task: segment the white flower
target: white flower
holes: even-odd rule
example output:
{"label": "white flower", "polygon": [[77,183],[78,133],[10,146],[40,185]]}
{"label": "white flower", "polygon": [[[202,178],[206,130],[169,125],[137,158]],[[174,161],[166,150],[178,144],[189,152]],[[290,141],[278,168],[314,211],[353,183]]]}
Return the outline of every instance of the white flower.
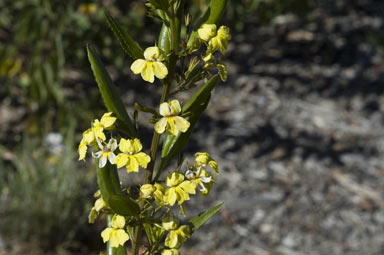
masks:
{"label": "white flower", "polygon": [[209,176],[209,175],[204,168],[200,167],[195,172],[191,170],[187,170],[185,174],[186,178],[190,180],[196,184],[199,188],[199,189],[202,194],[206,194],[208,193],[213,180],[212,176]]}
{"label": "white flower", "polygon": [[106,164],[108,158],[108,161],[112,164],[114,164],[114,160],[116,156],[114,153],[117,147],[117,143],[116,139],[112,138],[111,138],[108,143],[107,145],[102,145],[102,144],[99,139],[96,139],[97,141],[98,146],[100,149],[101,150],[95,153],[92,153],[92,156],[99,159],[99,168],[103,168]]}

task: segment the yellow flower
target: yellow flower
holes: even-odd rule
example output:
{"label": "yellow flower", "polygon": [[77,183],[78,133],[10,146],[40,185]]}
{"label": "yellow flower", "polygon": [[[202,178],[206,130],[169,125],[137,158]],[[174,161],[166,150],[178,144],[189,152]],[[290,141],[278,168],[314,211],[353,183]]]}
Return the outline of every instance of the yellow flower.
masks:
{"label": "yellow flower", "polygon": [[89,223],[94,223],[99,214],[102,209],[107,207],[105,202],[100,196],[95,202],[93,208],[92,208],[90,213],[88,217],[89,221]]}
{"label": "yellow flower", "polygon": [[100,150],[99,152],[93,153],[92,154],[93,157],[99,159],[99,168],[103,168],[106,164],[108,159],[111,164],[114,164],[114,160],[116,156],[115,157],[114,151],[115,151],[117,147],[117,143],[116,139],[112,138],[111,138],[108,143],[107,145],[102,145],[99,139],[97,139],[97,143]]}
{"label": "yellow flower", "polygon": [[153,193],[156,191],[156,187],[154,185],[150,184],[145,184],[140,187],[140,190],[144,198],[147,198],[152,197]]}
{"label": "yellow flower", "polygon": [[167,68],[163,62],[164,58],[159,47],[149,47],[144,51],[144,55],[145,59],[138,59],[134,61],[130,67],[134,74],[138,74],[141,73],[142,78],[146,81],[153,83],[155,75],[158,79],[163,79],[167,76],[168,72]]}
{"label": "yellow flower", "polygon": [[84,14],[94,14],[97,10],[97,5],[93,3],[84,4],[86,3],[82,4],[80,4],[79,9],[80,12]]}
{"label": "yellow flower", "polygon": [[209,40],[207,52],[214,52],[219,49],[220,49],[221,53],[225,53],[226,49],[227,51],[228,42],[231,38],[230,32],[228,27],[225,26],[221,26],[217,32],[217,35],[213,37]]}
{"label": "yellow flower", "polygon": [[166,184],[169,188],[165,191],[165,197],[164,195],[165,202],[171,206],[173,206],[176,202],[176,200],[180,206],[184,201],[185,201],[190,199],[189,194],[195,194],[196,185],[192,182],[188,180],[183,180],[186,178],[180,173],[175,172],[167,176],[166,183]]}
{"label": "yellow flower", "polygon": [[210,165],[213,170],[217,173],[219,173],[218,165],[216,161],[207,153],[199,152],[198,151],[195,155],[196,168],[197,167],[204,167],[208,165]]}
{"label": "yellow flower", "polygon": [[184,225],[175,230],[170,231],[166,238],[165,243],[166,246],[170,248],[179,248],[183,242],[185,242],[190,236],[190,228],[186,225]]}
{"label": "yellow flower", "polygon": [[161,255],[178,255],[180,254],[179,250],[173,248],[171,249],[166,249],[162,250]]}
{"label": "yellow flower", "polygon": [[110,241],[111,246],[113,247],[117,247],[124,244],[128,239],[129,241],[129,237],[128,235],[123,228],[124,228],[125,224],[125,218],[122,216],[118,215],[114,215],[112,219],[112,222],[111,227],[109,227],[102,231],[101,235],[104,243],[108,241]]}
{"label": "yellow flower", "polygon": [[207,42],[217,34],[216,31],[216,25],[214,24],[203,24],[201,28],[198,29],[198,34],[201,40]]}
{"label": "yellow flower", "polygon": [[174,230],[178,227],[179,223],[179,221],[175,218],[171,217],[167,217],[163,220],[162,224],[163,228],[167,231]]}
{"label": "yellow flower", "polygon": [[128,172],[139,172],[139,166],[146,168],[151,159],[146,153],[142,152],[142,145],[138,138],[132,139],[134,140],[121,138],[119,145],[119,148],[122,153],[119,153],[116,157],[114,161],[118,168],[126,166]]}
{"label": "yellow flower", "polygon": [[164,133],[164,131],[168,131],[166,132],[173,135],[178,135],[180,131],[184,133],[188,130],[190,124],[187,120],[177,115],[181,113],[181,108],[178,100],[172,100],[169,104],[165,102],[160,105],[159,113],[163,116],[155,125],[155,131],[160,134]]}
{"label": "yellow flower", "polygon": [[104,130],[110,130],[114,128],[114,124],[116,120],[116,117],[112,117],[112,112],[108,112],[103,115],[100,121],[97,119],[94,120],[92,124],[92,128],[88,129],[84,132],[83,131],[83,136],[78,148],[79,156],[79,160],[83,160],[85,158],[87,150],[87,146],[92,146],[96,144],[96,139],[98,139],[102,142],[106,140],[106,137],[104,133]]}

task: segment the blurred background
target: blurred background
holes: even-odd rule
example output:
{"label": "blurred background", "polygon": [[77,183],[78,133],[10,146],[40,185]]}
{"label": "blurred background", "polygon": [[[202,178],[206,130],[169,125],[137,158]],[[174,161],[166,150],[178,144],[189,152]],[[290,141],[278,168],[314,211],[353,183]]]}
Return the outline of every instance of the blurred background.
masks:
{"label": "blurred background", "polygon": [[[229,80],[215,89],[210,105],[196,128],[190,144],[186,149],[187,157],[198,151],[208,151],[219,163],[221,173],[216,179],[216,186],[206,198],[194,197],[187,208],[188,215],[193,215],[224,200],[225,205],[220,214],[185,243],[183,254],[235,255],[240,254],[270,255],[333,254],[384,255],[384,55],[384,1],[377,0],[230,0],[222,23],[231,28],[232,38],[225,60],[228,66]],[[155,107],[160,94],[159,86],[145,84],[129,70],[130,62],[109,30],[103,15],[104,7],[145,47],[153,45],[160,27],[158,23],[147,18],[143,0],[102,0],[96,1],[62,0],[0,0],[0,254],[98,254],[103,245],[99,234],[105,223],[88,224],[87,216],[93,203],[92,194],[97,190],[92,161],[78,162],[76,150],[82,131],[89,127],[92,119],[100,117],[105,110],[87,60],[85,45],[90,42],[98,48],[122,96],[127,109],[132,112],[135,101]],[[148,148],[153,130],[146,124],[147,116],[142,115],[141,133],[144,137],[144,148]],[[207,0],[195,0],[190,2],[192,18],[206,8]],[[142,176],[133,174],[131,184],[138,184]]]}

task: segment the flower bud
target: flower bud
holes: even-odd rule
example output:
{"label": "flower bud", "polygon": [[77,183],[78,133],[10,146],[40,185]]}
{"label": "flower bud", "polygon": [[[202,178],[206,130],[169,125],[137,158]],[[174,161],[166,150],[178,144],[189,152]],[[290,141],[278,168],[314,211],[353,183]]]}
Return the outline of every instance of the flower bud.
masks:
{"label": "flower bud", "polygon": [[201,40],[208,42],[212,37],[216,36],[216,25],[214,24],[203,24],[201,28],[199,29],[198,30],[198,34]]}
{"label": "flower bud", "polygon": [[173,230],[177,228],[179,223],[179,221],[175,218],[171,217],[167,217],[163,220],[162,224],[163,228],[167,231]]}
{"label": "flower bud", "polygon": [[173,248],[171,249],[166,249],[161,252],[161,255],[178,255],[180,254],[179,250]]}
{"label": "flower bud", "polygon": [[141,186],[140,190],[143,195],[143,196],[147,198],[152,196],[156,189],[153,185],[149,184],[145,184]]}

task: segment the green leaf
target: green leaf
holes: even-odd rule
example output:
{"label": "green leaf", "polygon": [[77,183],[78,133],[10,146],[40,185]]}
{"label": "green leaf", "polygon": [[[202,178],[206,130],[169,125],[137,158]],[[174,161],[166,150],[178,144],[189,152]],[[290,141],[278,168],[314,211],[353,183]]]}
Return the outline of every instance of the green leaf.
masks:
{"label": "green leaf", "polygon": [[160,47],[166,56],[170,51],[170,28],[163,23],[159,36],[158,42],[158,46]]}
{"label": "green leaf", "polygon": [[119,195],[121,194],[121,190],[119,178],[117,173],[117,169],[115,165],[108,164],[103,168],[99,168],[98,165],[98,160],[96,160],[96,170],[97,182],[103,199],[109,206],[109,200],[112,195]]}
{"label": "green leaf", "polygon": [[138,204],[133,200],[131,198],[125,197],[121,195],[111,195],[109,198],[108,203],[112,210],[116,213],[120,215],[127,216],[138,216],[140,212],[140,208]]}
{"label": "green leaf", "polygon": [[113,112],[117,118],[120,125],[125,133],[131,137],[137,137],[137,132],[132,120],[127,113],[117,91],[117,89],[108,73],[97,52],[96,48],[88,45],[87,47],[88,57],[90,64],[101,94],[105,105],[109,112]]}
{"label": "green leaf", "polygon": [[109,25],[115,36],[118,40],[120,42],[121,46],[126,53],[134,60],[139,59],[143,59],[143,50],[135,40],[125,31],[111,15],[107,12],[105,12],[105,16]]}
{"label": "green leaf", "polygon": [[218,212],[219,212],[224,203],[220,203],[220,204],[216,206],[211,208],[204,212],[199,214],[199,215],[192,218],[189,222],[192,226],[192,230],[193,232],[200,228],[203,225]]}
{"label": "green leaf", "polygon": [[227,4],[227,0],[211,0],[210,5],[207,10],[208,13],[209,11],[209,16],[207,20],[203,23],[208,24],[215,24],[217,25],[221,18],[225,10],[226,4]]}
{"label": "green leaf", "polygon": [[196,92],[193,96],[182,108],[182,113],[191,113],[192,115],[186,119],[190,122],[190,126],[187,132],[181,133],[177,136],[167,134],[165,138],[163,143],[162,154],[162,158],[160,166],[158,170],[159,171],[158,175],[170,161],[175,156],[182,150],[187,143],[189,139],[195,125],[203,112],[206,108],[209,102],[211,92],[218,82],[218,75],[215,75],[203,86]]}
{"label": "green leaf", "polygon": [[165,10],[167,9],[169,5],[169,1],[167,0],[148,0],[148,2],[152,4],[156,9],[160,9]]}

